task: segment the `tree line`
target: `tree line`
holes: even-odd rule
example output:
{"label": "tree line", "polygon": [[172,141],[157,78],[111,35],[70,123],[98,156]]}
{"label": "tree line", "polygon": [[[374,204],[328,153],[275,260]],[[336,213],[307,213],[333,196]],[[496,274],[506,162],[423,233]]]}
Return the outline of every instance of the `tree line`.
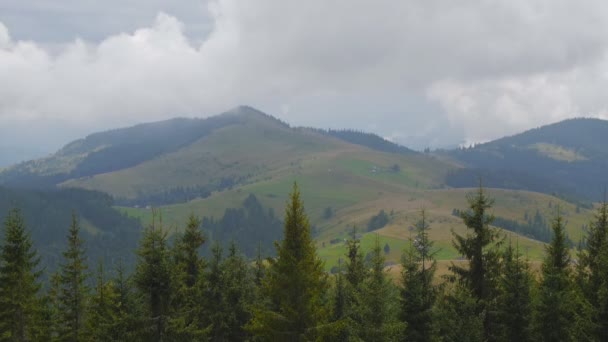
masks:
{"label": "tree line", "polygon": [[459,213],[468,230],[462,235],[453,232],[453,244],[463,258],[463,262],[453,262],[446,277],[437,277],[436,249],[429,236],[430,226],[426,213],[422,210],[409,246],[403,251],[399,279],[395,282],[385,268],[384,255],[378,239],[367,262],[355,230],[347,243],[347,252],[335,275],[328,275],[318,255],[298,188],[295,184],[285,209],[283,239],[275,244],[276,257],[246,259],[232,242],[226,250],[216,243],[209,258],[201,257],[200,249],[206,242],[197,217],[191,215],[185,229],[170,243],[159,216],[145,229],[136,252],[137,260],[135,271],[127,275],[120,263],[109,273],[101,262],[95,270],[88,269],[78,218],[74,213],[67,235],[67,243],[60,269],[50,277],[48,289],[40,281],[39,259],[19,209],[12,209],[5,220],[3,240],[0,246],[0,341],[602,341],[608,334],[608,205],[602,202],[574,261],[568,246],[563,219],[558,208],[551,224],[553,234],[539,273],[534,273],[515,245],[491,225],[493,218],[489,211],[494,203],[481,188],[467,196],[468,208]]}

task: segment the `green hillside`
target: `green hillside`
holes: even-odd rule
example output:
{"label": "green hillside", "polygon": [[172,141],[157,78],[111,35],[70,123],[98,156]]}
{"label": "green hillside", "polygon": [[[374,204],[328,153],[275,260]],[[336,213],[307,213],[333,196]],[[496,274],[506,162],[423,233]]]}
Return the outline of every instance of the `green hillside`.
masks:
{"label": "green hillside", "polygon": [[[216,240],[226,244],[233,238],[247,255],[252,256],[259,245],[265,253],[273,253],[272,241],[278,238],[284,203],[294,181],[300,185],[320,252],[329,271],[345,253],[344,239],[357,226],[366,247],[378,234],[383,245],[387,245],[389,262],[397,262],[402,248],[408,244],[409,228],[414,225],[422,208],[428,211],[432,229],[432,237],[440,248],[439,258],[445,261],[459,258],[451,243],[451,230],[462,231],[464,227],[453,211],[466,209],[466,193],[471,190],[450,188],[446,183],[460,188],[471,183],[453,184],[459,177],[472,177],[476,169],[462,169],[463,158],[476,151],[491,151],[496,154],[504,150],[514,149],[536,160],[539,154],[556,163],[572,165],[598,159],[601,152],[591,153],[572,144],[546,138],[557,132],[541,133],[542,140],[530,138],[540,135],[533,132],[501,142],[452,153],[461,162],[452,162],[450,158],[415,152],[387,141],[373,134],[351,131],[328,131],[306,128],[294,128],[270,116],[248,107],[240,107],[223,114],[205,119],[176,119],[94,134],[68,145],[54,155],[44,159],[20,164],[0,172],[0,181],[6,184],[86,189],[104,192],[112,196],[121,211],[147,224],[151,219],[151,207],[161,207],[164,225],[172,232],[182,230],[190,213],[204,218],[209,241]],[[490,195],[496,199],[495,214],[499,219],[496,224],[509,223],[508,229],[527,227],[532,217],[539,216],[543,223],[549,222],[558,204],[566,217],[571,241],[576,242],[582,236],[581,228],[590,219],[589,206],[570,203],[556,197],[533,192],[489,189]],[[530,258],[538,260],[543,252],[543,244],[535,240],[543,235],[521,230],[519,235],[508,233],[510,238],[518,239]],[[372,231],[368,229],[369,220],[383,210],[389,223]],[[495,171],[483,179],[491,187],[507,187],[496,183]],[[524,178],[530,183],[520,188],[527,189],[544,179],[541,175]],[[533,190],[563,194],[543,188]],[[556,185],[548,176],[546,184]]]}

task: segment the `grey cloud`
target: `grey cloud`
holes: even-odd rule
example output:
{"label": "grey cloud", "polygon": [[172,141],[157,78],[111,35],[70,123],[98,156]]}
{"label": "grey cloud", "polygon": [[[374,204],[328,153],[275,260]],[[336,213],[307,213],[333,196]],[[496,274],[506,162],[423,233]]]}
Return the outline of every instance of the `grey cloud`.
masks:
{"label": "grey cloud", "polygon": [[[8,0],[0,6],[10,14],[0,16],[0,120],[4,127],[9,121],[34,122],[49,120],[69,123],[79,133],[174,116],[208,116],[242,103],[256,106],[295,124],[323,127],[345,127],[369,130],[418,148],[491,139],[529,127],[575,115],[606,116],[606,105],[601,92],[608,86],[606,50],[608,43],[608,6],[604,1],[588,1],[584,5],[566,0],[455,1],[441,0],[413,1],[366,0],[252,1],[224,0],[205,2],[124,1],[124,5],[74,0],[60,2]],[[45,38],[41,27],[22,28],[11,38],[13,26],[23,22],[23,14],[67,18],[70,24],[55,32],[66,39],[50,49],[47,44],[57,38]],[[106,21],[116,9],[116,24]],[[99,19],[85,22],[88,15],[99,15]]]}

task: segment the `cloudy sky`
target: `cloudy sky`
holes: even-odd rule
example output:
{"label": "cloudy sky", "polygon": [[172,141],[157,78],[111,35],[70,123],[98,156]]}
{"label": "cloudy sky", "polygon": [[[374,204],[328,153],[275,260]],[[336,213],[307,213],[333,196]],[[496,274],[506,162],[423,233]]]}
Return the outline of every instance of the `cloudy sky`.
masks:
{"label": "cloudy sky", "polygon": [[95,131],[177,116],[210,116],[242,104],[250,105],[293,124],[329,128],[353,128],[371,131],[414,148],[438,147],[485,141],[570,117],[608,117],[608,1],[536,0],[426,0],[422,1],[366,0],[220,0],[214,1],[192,0],[0,0],[0,163],[45,155],[69,141]]}

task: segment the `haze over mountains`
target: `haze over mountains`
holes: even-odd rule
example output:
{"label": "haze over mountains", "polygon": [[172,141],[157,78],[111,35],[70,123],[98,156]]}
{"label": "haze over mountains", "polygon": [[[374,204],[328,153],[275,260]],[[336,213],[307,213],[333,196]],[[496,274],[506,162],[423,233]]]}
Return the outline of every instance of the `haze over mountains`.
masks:
{"label": "haze over mountains", "polygon": [[[376,233],[395,252],[388,258],[396,261],[400,250],[407,241],[407,227],[415,222],[417,213],[422,207],[426,208],[436,228],[433,236],[443,248],[443,258],[447,260],[456,257],[451,246],[449,231],[463,227],[452,211],[463,207],[466,188],[477,186],[481,175],[486,186],[504,189],[490,191],[497,199],[496,214],[505,228],[534,239],[546,240],[546,221],[551,215],[552,206],[559,204],[572,224],[571,235],[578,238],[591,202],[600,199],[608,157],[604,148],[608,135],[608,122],[594,119],[572,119],[470,148],[420,153],[387,141],[374,134],[347,130],[325,130],[292,126],[253,108],[244,106],[206,119],[179,118],[96,133],[70,143],[51,156],[14,165],[0,172],[0,184],[13,190],[6,203],[24,205],[29,216],[34,217],[33,200],[23,201],[24,196],[40,198],[44,201],[59,196],[81,202],[88,198],[105,198],[103,207],[116,213],[113,226],[129,225],[127,216],[141,219],[144,226],[151,218],[150,207],[160,207],[166,224],[173,231],[182,229],[189,214],[203,216],[209,238],[226,242],[235,239],[250,257],[255,252],[253,246],[261,244],[266,252],[272,253],[272,242],[280,230],[277,222],[292,183],[296,181],[301,185],[321,253],[330,268],[343,253],[343,246],[334,242],[346,237],[354,224],[364,232],[363,241],[369,245]],[[88,238],[93,245],[100,238],[109,241],[118,237],[115,230],[90,213],[82,215],[91,234]],[[63,237],[63,222],[49,220],[54,223],[34,232],[35,238],[51,235]],[[388,214],[386,222],[368,233],[366,228],[371,219],[383,211]],[[533,255],[542,254],[539,242],[531,240],[525,242]],[[69,217],[69,204],[56,207],[56,212]],[[69,189],[94,190],[71,197]],[[124,250],[135,246],[136,238],[129,238]],[[123,230],[137,232],[140,227],[131,224],[132,229]],[[55,253],[61,245],[55,245],[49,253]],[[536,212],[537,222],[531,220]]]}

